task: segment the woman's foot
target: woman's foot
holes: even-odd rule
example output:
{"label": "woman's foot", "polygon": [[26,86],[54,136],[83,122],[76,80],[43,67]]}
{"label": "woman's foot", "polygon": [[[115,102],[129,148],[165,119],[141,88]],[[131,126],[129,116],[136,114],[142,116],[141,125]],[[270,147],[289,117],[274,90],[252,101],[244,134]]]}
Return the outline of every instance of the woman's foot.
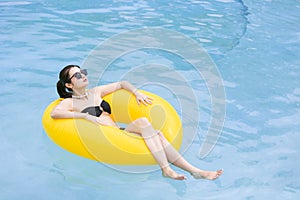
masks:
{"label": "woman's foot", "polygon": [[218,177],[222,175],[223,171],[224,170],[210,171],[206,171],[200,170],[196,172],[192,172],[191,175],[196,179],[201,179],[214,180],[218,178]]}
{"label": "woman's foot", "polygon": [[166,167],[162,169],[162,172],[163,176],[177,180],[186,180],[186,177],[184,175],[180,174],[178,174],[173,170],[169,167]]}

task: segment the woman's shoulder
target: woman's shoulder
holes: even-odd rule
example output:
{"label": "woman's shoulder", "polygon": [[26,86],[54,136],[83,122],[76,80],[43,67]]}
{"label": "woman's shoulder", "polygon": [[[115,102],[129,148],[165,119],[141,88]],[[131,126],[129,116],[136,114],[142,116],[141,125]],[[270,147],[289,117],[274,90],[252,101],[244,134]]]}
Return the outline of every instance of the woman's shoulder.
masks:
{"label": "woman's shoulder", "polygon": [[65,105],[71,105],[73,103],[73,99],[71,98],[65,98],[61,100],[60,104]]}
{"label": "woman's shoulder", "polygon": [[96,87],[88,89],[87,92],[90,94],[101,96],[101,92],[102,90],[101,86],[96,86]]}
{"label": "woman's shoulder", "polygon": [[62,99],[59,103],[59,104],[56,105],[55,109],[56,109],[60,110],[58,109],[68,110],[72,110],[73,106],[73,103],[72,98],[66,98]]}

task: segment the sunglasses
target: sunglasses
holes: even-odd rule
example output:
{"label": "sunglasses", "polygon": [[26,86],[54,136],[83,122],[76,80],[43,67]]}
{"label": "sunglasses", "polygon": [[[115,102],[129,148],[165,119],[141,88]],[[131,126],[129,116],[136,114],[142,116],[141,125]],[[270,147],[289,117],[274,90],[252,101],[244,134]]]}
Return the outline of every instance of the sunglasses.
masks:
{"label": "sunglasses", "polygon": [[70,77],[69,80],[70,80],[74,77],[78,78],[76,79],[81,79],[82,78],[82,74],[86,76],[87,76],[88,72],[87,74],[87,69],[81,69],[80,72],[77,72]]}

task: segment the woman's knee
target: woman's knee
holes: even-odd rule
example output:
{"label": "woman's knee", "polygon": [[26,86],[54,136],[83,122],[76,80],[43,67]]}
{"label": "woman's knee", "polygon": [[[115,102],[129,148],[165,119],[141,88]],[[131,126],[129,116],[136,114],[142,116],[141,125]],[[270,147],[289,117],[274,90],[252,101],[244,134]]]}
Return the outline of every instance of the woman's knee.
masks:
{"label": "woman's knee", "polygon": [[139,118],[134,121],[134,124],[140,128],[144,128],[151,125],[151,124],[147,118],[145,117],[141,117],[143,118]]}

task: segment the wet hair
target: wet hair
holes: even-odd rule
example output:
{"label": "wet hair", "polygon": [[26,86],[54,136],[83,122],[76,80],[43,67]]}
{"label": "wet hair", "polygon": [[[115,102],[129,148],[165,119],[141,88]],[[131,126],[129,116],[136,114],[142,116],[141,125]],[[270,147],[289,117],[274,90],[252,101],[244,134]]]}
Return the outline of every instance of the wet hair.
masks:
{"label": "wet hair", "polygon": [[68,88],[64,85],[67,83],[71,83],[69,72],[71,68],[76,67],[80,68],[79,66],[75,65],[67,65],[60,71],[59,76],[59,81],[57,83],[57,91],[60,97],[63,98],[71,98],[73,93],[73,90],[70,88]]}

